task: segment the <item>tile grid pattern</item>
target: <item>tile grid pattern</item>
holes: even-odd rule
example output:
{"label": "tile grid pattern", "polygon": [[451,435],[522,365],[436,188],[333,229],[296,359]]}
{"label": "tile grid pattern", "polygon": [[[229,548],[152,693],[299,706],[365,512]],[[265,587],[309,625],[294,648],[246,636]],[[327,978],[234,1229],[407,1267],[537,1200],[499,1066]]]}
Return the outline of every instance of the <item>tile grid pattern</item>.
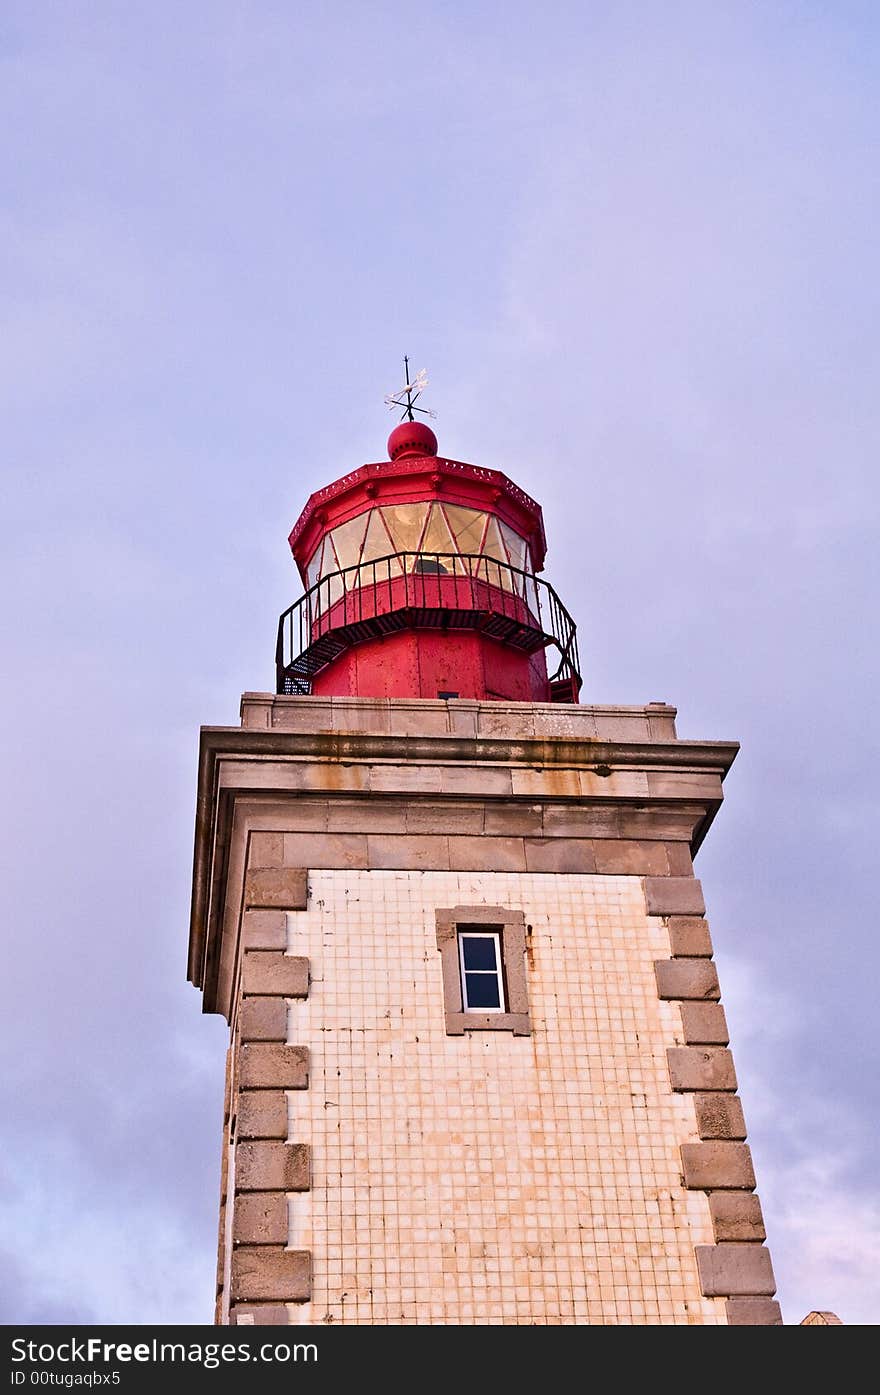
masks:
{"label": "tile grid pattern", "polygon": [[[693,1246],[714,1239],[706,1196],[681,1186],[679,1146],[696,1138],[692,1105],[670,1090],[665,1048],[675,1039],[678,1007],[658,1000],[653,962],[669,951],[664,924],[647,916],[638,879],[597,875],[331,870],[310,872],[308,910],[288,914],[288,953],[310,958],[312,982],[309,999],[291,1004],[289,1040],[309,1044],[310,1090],[291,1096],[291,1134],[312,1144],[311,1191],[291,1198],[289,1248],[312,1251],[312,1301],[290,1308],[293,1322],[409,1323],[725,1323],[724,1302],[701,1294]],[[487,1031],[446,1036],[435,908],[480,902],[508,906],[525,912],[532,1037]]]}

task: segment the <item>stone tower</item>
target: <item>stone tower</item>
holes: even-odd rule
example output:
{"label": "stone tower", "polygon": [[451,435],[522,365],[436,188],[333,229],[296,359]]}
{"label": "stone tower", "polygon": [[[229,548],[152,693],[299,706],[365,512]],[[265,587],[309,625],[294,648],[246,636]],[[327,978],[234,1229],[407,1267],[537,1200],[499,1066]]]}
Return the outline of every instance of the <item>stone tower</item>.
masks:
{"label": "stone tower", "polygon": [[430,428],[409,420],[391,432],[388,461],[365,465],[311,496],[289,539],[306,593],[279,621],[276,693],[245,693],[239,727],[202,729],[189,968],[206,1010],[230,1022],[216,1308],[218,1323],[493,1324],[779,1324],[780,1317],[699,880],[691,863],[715,816],[736,743],[678,740],[673,707],[582,705],[575,625],[541,576],[545,547],[541,507],[500,472],[442,458]]}

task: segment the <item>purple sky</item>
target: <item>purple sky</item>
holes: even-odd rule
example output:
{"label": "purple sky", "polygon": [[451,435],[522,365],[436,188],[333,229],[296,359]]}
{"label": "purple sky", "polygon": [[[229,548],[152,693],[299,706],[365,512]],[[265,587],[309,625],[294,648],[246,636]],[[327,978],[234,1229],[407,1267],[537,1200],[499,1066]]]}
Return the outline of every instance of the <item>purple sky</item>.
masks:
{"label": "purple sky", "polygon": [[2,373],[5,497],[5,840],[4,1147],[0,1156],[0,1321],[209,1322],[212,1310],[225,1029],[184,982],[199,724],[237,724],[240,692],[272,688],[276,617],[300,592],[285,538],[310,491],[383,452],[403,353],[428,368],[442,453],[505,471],[544,504],[550,580],[579,624],[587,703],[676,703],[681,737],[742,741],[722,809],[699,859],[785,1321],[828,1307],[852,1324],[880,1318],[876,1022],[877,751],[878,137],[876,3],[684,0],[383,4],[205,0],[127,5],[8,0],[0,13]]}

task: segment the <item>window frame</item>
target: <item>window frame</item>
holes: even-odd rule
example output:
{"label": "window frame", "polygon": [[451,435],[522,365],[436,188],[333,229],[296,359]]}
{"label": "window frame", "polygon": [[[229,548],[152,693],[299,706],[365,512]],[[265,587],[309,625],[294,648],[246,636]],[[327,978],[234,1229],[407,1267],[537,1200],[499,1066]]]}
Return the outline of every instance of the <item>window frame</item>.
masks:
{"label": "window frame", "polygon": [[[480,1012],[502,1013],[506,1011],[506,992],[503,971],[503,960],[500,928],[489,927],[482,929],[469,925],[460,925],[457,929],[463,1011],[467,1013]],[[498,1006],[471,1005],[468,1000],[468,976],[476,975],[482,978],[493,978],[497,986]],[[471,940],[487,940],[492,942],[494,950],[494,967],[490,969],[480,969],[468,968],[465,961],[465,944]]]}
{"label": "window frame", "polygon": [[[446,1027],[447,1035],[462,1035],[473,1030],[505,1030],[521,1036],[531,1034],[525,962],[526,946],[526,927],[523,913],[509,908],[485,905],[444,908],[435,910],[437,947],[440,951]],[[500,958],[498,968],[505,1010],[465,1007],[463,985],[463,962],[458,937],[462,934],[491,932],[498,935]]]}

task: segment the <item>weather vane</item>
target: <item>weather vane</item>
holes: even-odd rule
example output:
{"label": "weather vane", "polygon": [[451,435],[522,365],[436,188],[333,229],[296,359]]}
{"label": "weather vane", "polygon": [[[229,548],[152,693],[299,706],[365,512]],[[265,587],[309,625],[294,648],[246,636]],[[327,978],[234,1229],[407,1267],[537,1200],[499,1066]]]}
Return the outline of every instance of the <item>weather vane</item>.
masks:
{"label": "weather vane", "polygon": [[416,407],[415,403],[421,393],[428,385],[427,373],[425,369],[420,370],[410,382],[408,357],[404,356],[406,384],[399,390],[385,397],[385,401],[390,409],[398,408],[402,409],[401,422],[406,418],[410,421],[414,420],[414,411],[431,418],[436,418],[437,413],[429,409]]}

